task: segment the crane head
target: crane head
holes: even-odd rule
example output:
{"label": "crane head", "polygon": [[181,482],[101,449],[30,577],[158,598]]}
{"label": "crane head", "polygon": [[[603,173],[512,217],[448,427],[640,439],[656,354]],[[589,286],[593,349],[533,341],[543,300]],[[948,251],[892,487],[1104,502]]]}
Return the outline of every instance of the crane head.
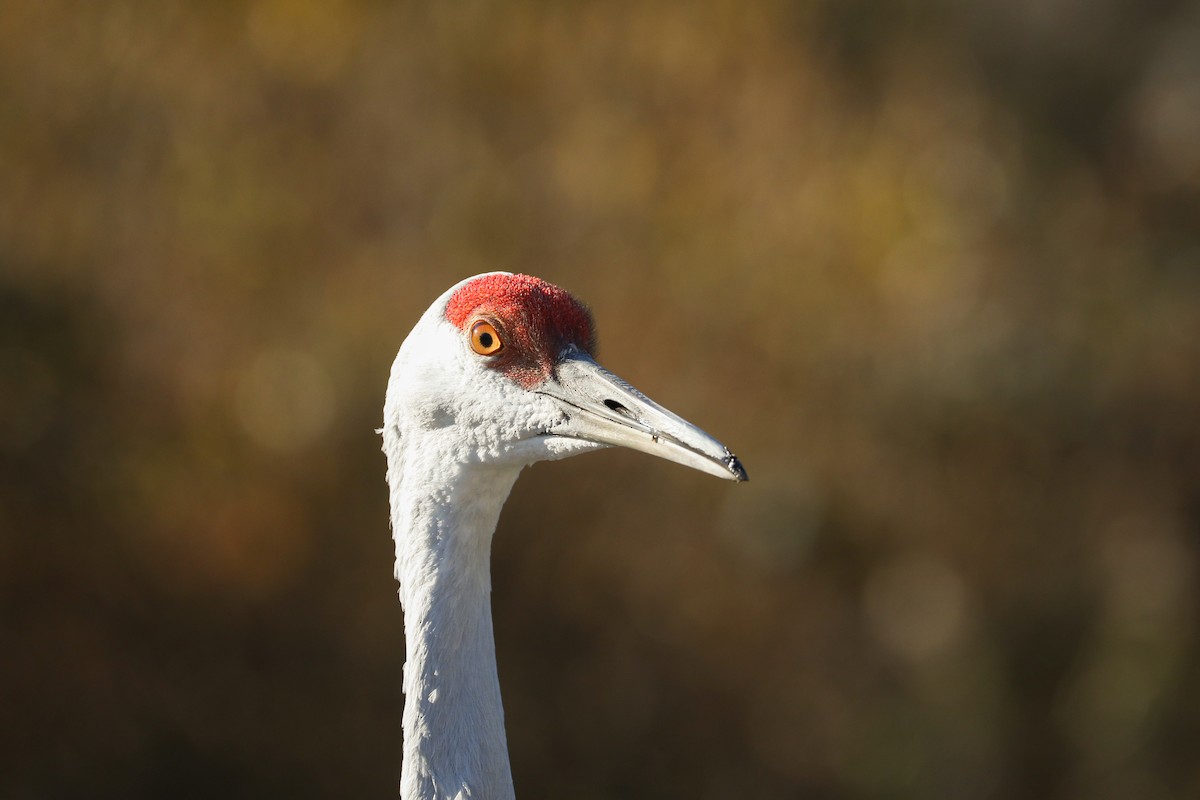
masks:
{"label": "crane head", "polygon": [[520,466],[612,446],[627,447],[661,457],[728,479],[745,482],[747,475],[739,460],[720,441],[653,401],[596,363],[594,325],[586,307],[563,289],[535,277],[495,271],[467,279],[448,290],[427,311],[404,342],[392,368],[385,407],[385,424],[402,438],[417,436],[433,444],[440,457],[467,463]]}

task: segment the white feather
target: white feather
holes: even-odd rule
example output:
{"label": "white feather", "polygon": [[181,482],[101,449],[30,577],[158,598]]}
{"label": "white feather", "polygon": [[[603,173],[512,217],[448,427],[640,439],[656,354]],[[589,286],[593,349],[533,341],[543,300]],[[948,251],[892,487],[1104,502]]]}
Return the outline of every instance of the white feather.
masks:
{"label": "white feather", "polygon": [[562,412],[551,400],[527,390],[479,362],[461,332],[445,319],[444,309],[456,285],[431,306],[402,345],[391,370],[385,405],[383,433],[396,553],[395,570],[405,615],[406,641],[404,739],[401,797],[413,800],[452,798],[512,798],[513,791],[496,667],[490,603],[490,545],[499,513],[521,469],[530,463],[602,447],[598,444],[538,436],[562,419]]}
{"label": "white feather", "polygon": [[509,799],[513,791],[496,666],[490,600],[490,548],[499,513],[521,469],[528,464],[615,445],[631,447],[733,480],[747,479],[741,464],[719,441],[645,397],[572,346],[565,347],[554,374],[532,391],[493,368],[470,348],[467,335],[445,319],[446,304],[465,281],[449,289],[425,313],[401,347],[391,370],[384,410],[383,448],[387,458],[393,534],[396,548],[395,571],[405,615],[406,642],[404,736],[401,796],[408,800]]}

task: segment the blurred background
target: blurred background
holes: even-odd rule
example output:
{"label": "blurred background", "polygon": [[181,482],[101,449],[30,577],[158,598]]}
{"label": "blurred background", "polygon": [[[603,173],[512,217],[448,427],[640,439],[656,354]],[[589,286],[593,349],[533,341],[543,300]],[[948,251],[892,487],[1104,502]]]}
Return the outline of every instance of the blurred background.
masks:
{"label": "blurred background", "polygon": [[606,365],[729,444],[753,477],[740,487],[631,452],[607,452],[529,469],[515,487],[494,542],[494,613],[516,787],[525,798],[1192,798],[1200,784],[1200,5],[1169,0],[606,3],[175,2],[15,0],[0,20],[0,798],[394,797],[399,773],[402,643],[378,425],[389,362],[421,311],[454,281],[491,268],[530,272],[569,288],[593,307]]}

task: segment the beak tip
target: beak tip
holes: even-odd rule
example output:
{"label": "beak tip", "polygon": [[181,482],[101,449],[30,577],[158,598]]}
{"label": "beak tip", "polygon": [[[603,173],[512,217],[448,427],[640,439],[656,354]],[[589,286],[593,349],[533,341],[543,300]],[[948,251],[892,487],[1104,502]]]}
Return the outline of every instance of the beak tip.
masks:
{"label": "beak tip", "polygon": [[724,464],[731,474],[732,478],[738,482],[747,482],[749,479],[748,474],[739,459],[733,453],[726,449]]}

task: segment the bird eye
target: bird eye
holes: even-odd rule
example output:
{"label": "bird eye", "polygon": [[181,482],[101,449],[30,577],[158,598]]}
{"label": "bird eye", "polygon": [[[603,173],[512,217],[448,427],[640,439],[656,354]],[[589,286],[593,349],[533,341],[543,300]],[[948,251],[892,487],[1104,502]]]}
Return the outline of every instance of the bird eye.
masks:
{"label": "bird eye", "polygon": [[495,327],[489,322],[481,320],[472,325],[470,333],[471,347],[476,354],[489,356],[497,354],[503,347],[503,343]]}

